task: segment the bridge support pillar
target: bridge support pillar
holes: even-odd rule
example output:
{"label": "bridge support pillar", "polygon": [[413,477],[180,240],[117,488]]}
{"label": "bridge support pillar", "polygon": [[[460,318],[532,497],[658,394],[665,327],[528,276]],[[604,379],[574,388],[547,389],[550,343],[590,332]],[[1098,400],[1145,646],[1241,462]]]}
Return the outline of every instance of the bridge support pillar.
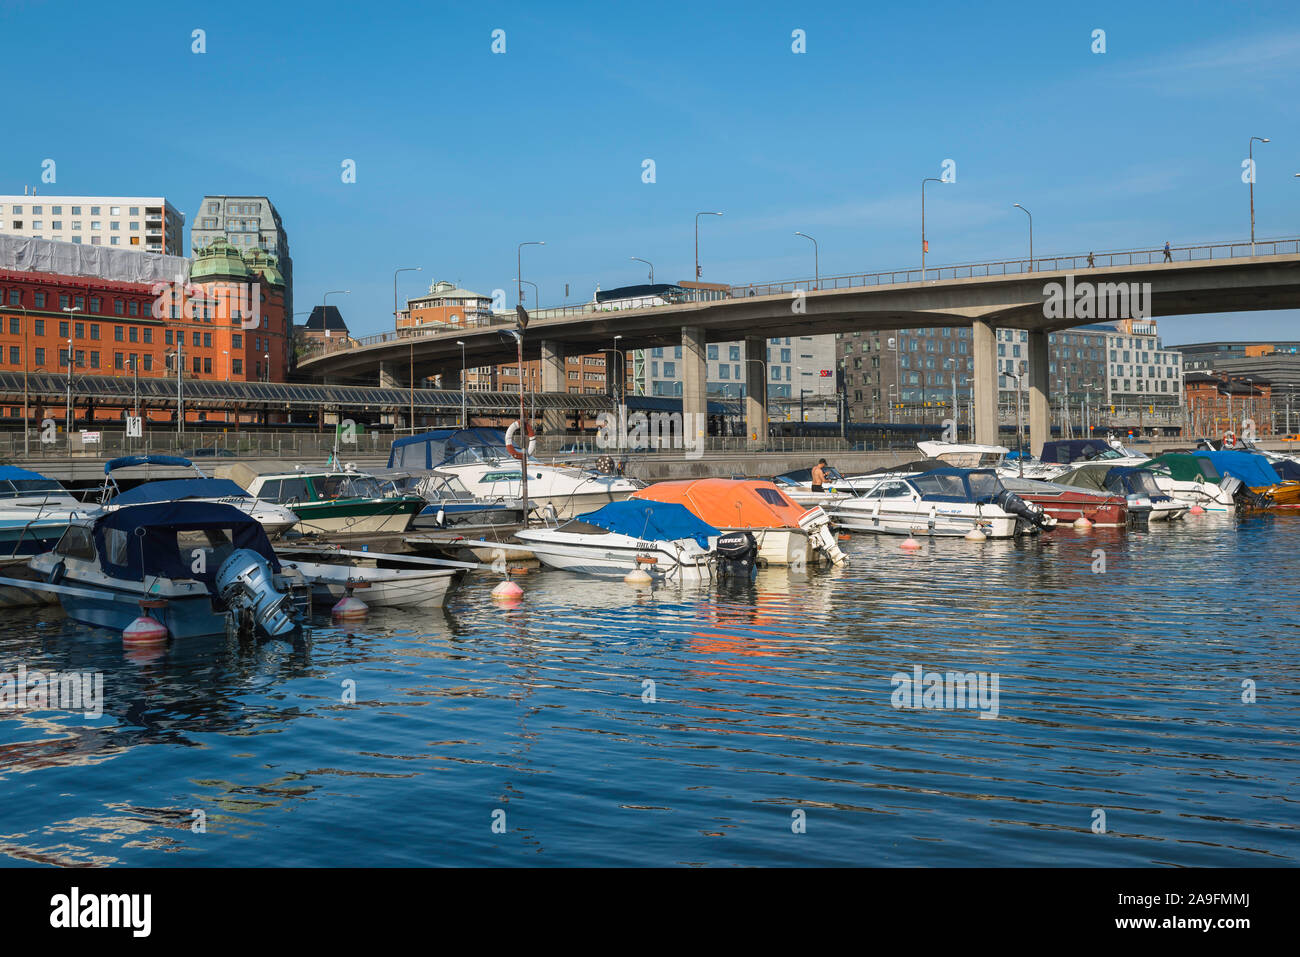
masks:
{"label": "bridge support pillar", "polygon": [[398,378],[396,372],[396,363],[390,362],[380,362],[379,367],[379,388],[400,388],[403,384]]}
{"label": "bridge support pillar", "polygon": [[[542,340],[540,344],[541,386],[543,392],[556,393],[567,393],[566,366],[566,354],[564,344],[553,340]],[[542,415],[542,427],[547,436],[561,435],[567,431],[567,413],[562,409],[544,409]]]}
{"label": "bridge support pillar", "polygon": [[744,343],[745,375],[745,426],[751,448],[765,448],[768,431],[767,341],[765,337],[746,336]]}
{"label": "bridge support pillar", "polygon": [[1028,363],[1029,391],[1029,428],[1030,450],[1035,457],[1040,456],[1045,442],[1050,439],[1050,414],[1048,333],[1044,331],[1030,331],[1028,335],[1029,356]]}
{"label": "bridge support pillar", "polygon": [[683,393],[682,391],[683,443],[688,449],[703,449],[708,435],[706,338],[702,327],[682,326]]}
{"label": "bridge support pillar", "polygon": [[972,346],[974,358],[973,399],[974,411],[974,442],[978,444],[998,445],[998,383],[996,341],[995,330],[990,323],[977,320],[972,323]]}

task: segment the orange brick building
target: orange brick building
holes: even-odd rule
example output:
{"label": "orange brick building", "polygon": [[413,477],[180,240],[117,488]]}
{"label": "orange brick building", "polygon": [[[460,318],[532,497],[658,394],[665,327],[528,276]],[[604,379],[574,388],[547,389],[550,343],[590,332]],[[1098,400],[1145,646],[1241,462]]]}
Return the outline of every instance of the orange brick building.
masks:
{"label": "orange brick building", "polygon": [[[137,283],[35,272],[0,270],[0,370],[23,373],[69,373],[76,375],[175,377],[179,360],[182,378],[228,381],[284,381],[290,355],[284,309],[284,286],[273,257],[258,248],[243,253],[221,240],[196,253],[188,284]],[[119,421],[123,409],[100,406],[91,410],[79,405],[75,414],[80,421]],[[61,404],[27,412],[30,419],[48,417],[62,423],[66,408]],[[234,421],[232,413],[207,414],[206,421]],[[152,420],[167,420],[168,412],[154,410],[147,416]],[[186,420],[198,419],[198,412],[189,412]]]}

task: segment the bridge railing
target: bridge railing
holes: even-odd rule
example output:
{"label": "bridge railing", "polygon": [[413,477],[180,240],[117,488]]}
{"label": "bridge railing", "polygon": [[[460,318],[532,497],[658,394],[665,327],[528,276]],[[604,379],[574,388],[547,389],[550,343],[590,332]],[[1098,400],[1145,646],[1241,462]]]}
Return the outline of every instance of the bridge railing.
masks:
{"label": "bridge railing", "polygon": [[[1161,263],[1166,261],[1164,247],[989,261],[952,265],[926,266],[924,280],[933,281],[1109,268]],[[514,314],[492,314],[463,320],[456,324],[440,324],[407,328],[364,337],[316,340],[303,347],[298,358],[308,359],[345,350],[430,337],[446,338],[471,330],[492,327],[506,328],[515,325]],[[922,282],[920,267],[876,272],[736,285],[730,287],[724,298],[789,294],[796,290],[821,291]],[[1169,262],[1213,261],[1254,256],[1300,254],[1300,238],[1235,242],[1186,245],[1169,248]],[[531,319],[546,319],[619,311],[619,307],[608,304],[589,302],[530,311]],[[707,290],[687,290],[686,302],[715,301],[718,294]],[[671,308],[681,303],[676,302],[647,308]]]}

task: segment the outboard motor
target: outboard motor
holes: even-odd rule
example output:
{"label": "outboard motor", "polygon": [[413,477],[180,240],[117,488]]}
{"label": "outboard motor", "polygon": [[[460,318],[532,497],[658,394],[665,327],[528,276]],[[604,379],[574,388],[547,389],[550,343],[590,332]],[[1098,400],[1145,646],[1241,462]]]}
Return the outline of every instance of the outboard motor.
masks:
{"label": "outboard motor", "polygon": [[1149,498],[1136,495],[1130,495],[1126,497],[1127,518],[1129,526],[1141,529],[1148,528],[1150,521],[1150,517],[1153,511],[1153,504]]}
{"label": "outboard motor", "polygon": [[276,589],[271,568],[262,556],[249,549],[237,549],[224,560],[218,569],[215,580],[219,598],[239,620],[241,625],[256,625],[272,638],[281,636],[294,629],[295,623],[291,616],[292,598]]}
{"label": "outboard motor", "polygon": [[845,557],[832,531],[829,517],[822,507],[814,506],[799,517],[798,526],[807,532],[810,542],[818,552],[822,553],[835,565],[844,565]]}
{"label": "outboard motor", "polygon": [[719,577],[746,580],[753,578],[756,574],[758,546],[754,535],[747,531],[736,531],[723,534],[718,539],[716,547]]}
{"label": "outboard motor", "polygon": [[1273,504],[1272,497],[1267,492],[1259,493],[1254,493],[1237,477],[1230,475],[1224,475],[1219,484],[1232,498],[1236,507],[1243,510],[1268,509]]}
{"label": "outboard motor", "polygon": [[1008,489],[1004,488],[994,497],[993,504],[1004,511],[1021,517],[1036,527],[1041,529],[1053,527],[1055,520],[1048,516],[1042,507],[1036,504],[1025,501]]}

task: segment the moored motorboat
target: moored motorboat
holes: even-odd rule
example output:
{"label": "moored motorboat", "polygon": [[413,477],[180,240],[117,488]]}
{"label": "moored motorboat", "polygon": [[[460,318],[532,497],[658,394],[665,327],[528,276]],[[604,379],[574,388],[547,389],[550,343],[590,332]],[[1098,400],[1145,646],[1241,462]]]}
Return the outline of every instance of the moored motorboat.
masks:
{"label": "moored motorboat", "polygon": [[1125,496],[1081,487],[1063,485],[1049,481],[1000,475],[1001,481],[1004,486],[1025,501],[1039,506],[1060,525],[1072,524],[1082,518],[1094,525],[1105,527],[1122,527],[1129,523],[1128,503]]}
{"label": "moored motorboat", "polygon": [[804,508],[792,501],[771,481],[711,478],[654,483],[633,493],[633,500],[679,503],[711,526],[726,532],[750,532],[755,539],[760,563],[771,565],[802,564],[822,556],[834,564],[843,564],[844,557],[830,529],[829,517],[821,507]]}
{"label": "moored motorboat", "polygon": [[680,504],[633,500],[608,503],[594,512],[582,514],[558,527],[521,530],[515,534],[543,564],[553,568],[604,576],[624,576],[637,568],[660,580],[695,580],[711,577],[719,530],[703,521]]}
{"label": "moored motorboat", "polygon": [[226,634],[228,630],[257,631],[277,638],[291,633],[299,622],[290,584],[282,580],[280,564],[260,523],[233,506],[205,502],[183,501],[130,506],[72,522],[53,551],[30,558],[29,567],[57,594],[67,616],[81,623],[122,631],[139,616],[141,601],[161,604],[152,613],[174,640]]}
{"label": "moored motorboat", "polygon": [[310,587],[313,603],[332,604],[355,590],[358,597],[368,606],[404,608],[428,608],[444,606],[449,590],[467,574],[459,562],[441,562],[408,555],[399,555],[341,549],[286,546],[276,550],[283,568],[301,575]]}
{"label": "moored motorboat", "polygon": [[304,469],[259,471],[256,466],[237,464],[223,467],[222,471],[258,499],[280,505],[294,512],[299,520],[293,528],[302,534],[325,533],[398,533],[409,529],[415,516],[428,505],[423,496],[401,492],[373,476],[349,467],[314,470]]}
{"label": "moored motorboat", "polygon": [[36,472],[12,466],[0,466],[0,556],[10,557],[34,554],[48,550],[62,535],[71,520],[97,514],[99,510],[96,506],[83,503],[70,494],[60,483]]}
{"label": "moored motorboat", "polygon": [[[188,500],[230,505],[243,511],[260,523],[270,538],[276,538],[295,525],[299,519],[293,511],[274,503],[261,501],[229,479],[208,477],[195,465],[184,457],[160,455],[132,455],[109,460],[104,466],[105,478],[100,494],[100,507],[106,511],[136,505]],[[135,467],[160,466],[193,468],[194,477],[149,480],[124,491],[118,486],[119,471]]]}
{"label": "moored motorboat", "polygon": [[1055,523],[1041,508],[1025,502],[1005,487],[993,470],[945,467],[916,475],[886,479],[866,494],[837,504],[831,511],[831,519],[846,530],[908,535],[963,536],[978,528],[989,538],[1007,538],[1052,527]]}
{"label": "moored motorboat", "polygon": [[1154,522],[1169,521],[1182,517],[1190,507],[1188,503],[1174,498],[1160,488],[1152,470],[1129,465],[1114,465],[1108,458],[1079,465],[1056,479],[1059,484],[1109,492],[1125,496],[1130,513],[1147,512],[1148,520]]}

